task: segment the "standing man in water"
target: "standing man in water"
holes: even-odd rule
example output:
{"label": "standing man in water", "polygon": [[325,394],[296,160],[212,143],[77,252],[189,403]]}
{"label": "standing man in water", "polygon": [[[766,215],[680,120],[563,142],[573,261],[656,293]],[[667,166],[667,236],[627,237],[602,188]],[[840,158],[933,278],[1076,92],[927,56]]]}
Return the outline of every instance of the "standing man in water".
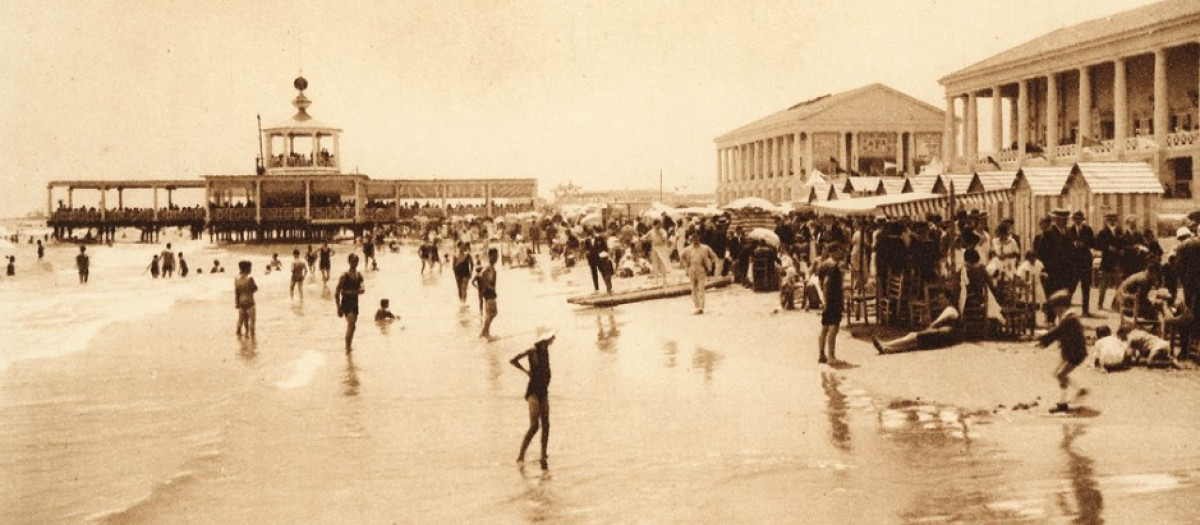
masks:
{"label": "standing man in water", "polygon": [[296,298],[295,297],[296,290],[299,289],[300,295],[300,299],[303,303],[303,282],[307,272],[307,263],[300,257],[300,253],[298,249],[294,249],[293,254],[293,259],[291,271],[291,279],[289,292],[292,299]]}
{"label": "standing man in water", "polygon": [[358,298],[365,292],[363,276],[356,269],[360,258],[355,254],[351,253],[348,257],[349,270],[340,277],[335,290],[335,301],[338,306],[338,316],[346,318],[347,326],[345,340],[345,350],[348,355],[352,352],[352,343],[356,327],[356,323],[359,311]]}
{"label": "standing man in water", "polygon": [[460,241],[453,262],[453,270],[457,286],[460,303],[464,305],[467,298],[469,284],[473,274],[474,266],[469,250],[469,244],[465,241]]}
{"label": "standing man in water", "polygon": [[175,256],[170,243],[166,243],[166,248],[161,253],[161,258],[162,278],[168,278],[173,277],[175,265]]}
{"label": "standing man in water", "polygon": [[79,253],[76,258],[76,261],[80,284],[87,284],[89,275],[90,259],[86,252],[86,246],[81,245],[79,248]]}
{"label": "standing man in water", "polygon": [[[536,340],[533,347],[517,355],[509,363],[528,375],[529,379],[525,395],[528,405],[530,425],[523,439],[517,462],[523,464],[527,448],[535,434],[541,429],[541,451],[540,464],[542,469],[548,468],[547,444],[550,427],[549,417],[548,386],[551,380],[551,372],[548,354],[549,346],[555,341],[556,333],[550,332]],[[526,357],[529,362],[529,370],[524,369],[520,361]]]}
{"label": "standing man in water", "polygon": [[331,259],[333,252],[329,247],[327,243],[323,243],[318,255],[319,269],[322,276],[323,284],[327,284],[330,276],[331,264]]}
{"label": "standing man in water", "polygon": [[484,319],[480,337],[491,339],[490,329],[492,322],[498,313],[496,285],[497,277],[495,266],[498,259],[498,250],[494,247],[488,249],[487,255],[488,259],[487,264],[476,280],[483,301]]}
{"label": "standing man in water", "polygon": [[240,337],[244,334],[249,337],[255,337],[256,319],[256,312],[254,295],[258,288],[254,280],[250,275],[252,266],[250,261],[243,260],[238,263],[239,269],[239,274],[235,279],[235,305],[239,313],[236,333]]}

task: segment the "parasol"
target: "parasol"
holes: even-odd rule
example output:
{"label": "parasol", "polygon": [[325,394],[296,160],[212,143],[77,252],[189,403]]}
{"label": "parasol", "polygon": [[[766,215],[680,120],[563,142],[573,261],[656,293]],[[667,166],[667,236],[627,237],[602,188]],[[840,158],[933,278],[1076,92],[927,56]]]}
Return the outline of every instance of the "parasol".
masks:
{"label": "parasol", "polygon": [[776,233],[766,228],[756,227],[746,234],[747,239],[761,240],[776,248],[780,247],[780,239]]}

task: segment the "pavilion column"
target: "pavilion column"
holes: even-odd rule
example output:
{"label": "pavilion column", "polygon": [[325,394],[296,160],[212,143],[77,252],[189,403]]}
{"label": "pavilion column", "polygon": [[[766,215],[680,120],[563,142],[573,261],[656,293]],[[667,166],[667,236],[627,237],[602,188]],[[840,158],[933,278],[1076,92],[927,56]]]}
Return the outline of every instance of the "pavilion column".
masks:
{"label": "pavilion column", "polygon": [[905,149],[904,132],[900,131],[896,132],[895,147],[895,162],[897,175],[905,170],[905,157],[904,153]]}
{"label": "pavilion column", "polygon": [[51,217],[54,211],[53,208],[53,185],[48,184],[47,187],[46,213],[46,217]]}
{"label": "pavilion column", "polygon": [[153,216],[153,220],[157,223],[159,212],[159,208],[157,186],[151,186],[152,194]]}
{"label": "pavilion column", "polygon": [[311,179],[307,179],[304,181],[305,195],[305,220],[312,220],[311,203]]}
{"label": "pavilion column", "polygon": [[363,219],[364,201],[363,197],[361,180],[354,180],[355,208],[355,221],[360,223]]}
{"label": "pavilion column", "polygon": [[1114,149],[1119,159],[1123,158],[1126,147],[1125,141],[1128,136],[1128,118],[1127,89],[1125,59],[1120,57],[1114,61]]}
{"label": "pavilion column", "polygon": [[765,156],[766,148],[765,141],[759,140],[755,142],[755,168],[752,178],[759,180],[764,179],[765,165]]}
{"label": "pavilion column", "polygon": [[859,136],[861,132],[850,132],[850,145],[848,153],[848,165],[846,168],[848,171],[857,172],[858,164]]}
{"label": "pavilion column", "polygon": [[1009,124],[1008,128],[1009,132],[1009,144],[1015,144],[1017,132],[1019,126],[1018,109],[1018,97],[1009,97]]}
{"label": "pavilion column", "polygon": [[1060,133],[1059,124],[1059,106],[1058,79],[1057,74],[1053,72],[1047,75],[1046,114],[1046,146],[1045,151],[1047,159],[1053,163],[1057,160],[1057,156]]}
{"label": "pavilion column", "polygon": [[1023,164],[1026,158],[1026,148],[1029,138],[1029,103],[1028,99],[1029,81],[1021,78],[1018,82],[1017,117],[1017,152],[1019,164]]}
{"label": "pavilion column", "polygon": [[211,208],[212,210],[211,194],[212,190],[210,181],[205,180],[205,200],[204,204],[205,218],[206,223],[211,221]]}
{"label": "pavilion column", "polygon": [[119,187],[117,188],[118,196],[118,209],[120,210],[124,208],[123,203],[123,188]]}
{"label": "pavilion column", "polygon": [[169,209],[174,206],[173,205],[173,189],[175,188],[170,187],[166,188],[168,199],[168,207]]}
{"label": "pavilion column", "polygon": [[1092,138],[1091,122],[1092,108],[1092,94],[1090,68],[1086,66],[1079,67],[1078,119],[1079,123],[1077,141],[1079,155],[1082,159],[1085,142],[1085,138]]}
{"label": "pavilion column", "polygon": [[401,208],[400,204],[401,196],[401,187],[398,181],[394,186],[394,195],[395,219],[400,221],[401,217]]}
{"label": "pavilion column", "polygon": [[[848,164],[847,159],[847,151],[846,142],[847,132],[840,132],[837,134],[838,140],[838,159],[837,167],[844,168]],[[837,174],[835,167],[835,173],[833,174],[836,178]]]}
{"label": "pavilion column", "polygon": [[975,171],[978,159],[978,110],[977,97],[975,92],[968,92],[966,99],[967,106],[964,112],[966,120],[966,134],[964,138],[964,147],[967,151],[965,153],[969,174]]}
{"label": "pavilion column", "polygon": [[338,168],[339,173],[341,172],[340,167],[340,135],[334,133],[333,138],[333,145],[334,149],[333,154],[333,167]]}
{"label": "pavilion column", "polygon": [[106,202],[107,186],[101,186],[100,191],[99,207],[100,209],[100,217],[102,221],[106,218]]}
{"label": "pavilion column", "polygon": [[487,217],[493,217],[492,185],[490,183],[485,183],[484,190],[485,188],[485,205]]}
{"label": "pavilion column", "polygon": [[916,175],[915,164],[916,142],[914,131],[909,131],[908,136],[908,153],[906,156],[906,161],[904,169],[906,174]]}
{"label": "pavilion column", "polygon": [[73,189],[72,187],[68,187],[67,198],[67,206],[69,209],[73,209]]}
{"label": "pavilion column", "polygon": [[718,184],[725,182],[724,162],[725,160],[723,148],[718,148],[716,154],[716,177]]}
{"label": "pavilion column", "polygon": [[255,218],[257,223],[261,224],[262,220],[262,216],[261,181],[256,180],[254,188],[255,188]]}
{"label": "pavilion column", "polygon": [[291,166],[293,161],[294,149],[294,135],[287,135],[287,157],[285,160],[285,165]]}
{"label": "pavilion column", "polygon": [[767,152],[767,166],[765,172],[766,178],[773,178],[776,174],[777,169],[778,147],[777,137],[772,137],[767,139],[766,138]]}
{"label": "pavilion column", "polygon": [[813,149],[814,138],[812,132],[810,131],[806,133],[804,146],[805,150],[805,157],[804,164],[806,172],[806,175],[811,175],[814,169],[815,163]]}
{"label": "pavilion column", "polygon": [[943,165],[949,166],[953,161],[955,156],[955,123],[956,119],[955,114],[955,97],[949,95],[946,99],[945,117],[942,138],[942,155]]}
{"label": "pavilion column", "polygon": [[997,85],[992,87],[992,121],[991,125],[992,133],[992,148],[993,155],[998,154],[1003,148],[1003,124],[1001,86]]}
{"label": "pavilion column", "polygon": [[273,141],[274,135],[268,134],[265,141],[265,150],[264,155],[267,157],[264,160],[264,167],[271,166],[271,161],[274,157],[273,150]]}
{"label": "pavilion column", "polygon": [[1159,48],[1154,51],[1153,106],[1154,130],[1153,128],[1154,139],[1159,148],[1165,148],[1166,140],[1169,129],[1167,67],[1167,56],[1165,48]]}
{"label": "pavilion column", "polygon": [[779,136],[773,139],[774,148],[773,163],[773,167],[776,177],[782,177],[785,157],[784,150],[786,143],[785,136]]}
{"label": "pavilion column", "polygon": [[790,168],[793,175],[795,176],[799,176],[803,168],[803,161],[804,157],[801,144],[800,133],[797,132],[792,134],[792,160]]}

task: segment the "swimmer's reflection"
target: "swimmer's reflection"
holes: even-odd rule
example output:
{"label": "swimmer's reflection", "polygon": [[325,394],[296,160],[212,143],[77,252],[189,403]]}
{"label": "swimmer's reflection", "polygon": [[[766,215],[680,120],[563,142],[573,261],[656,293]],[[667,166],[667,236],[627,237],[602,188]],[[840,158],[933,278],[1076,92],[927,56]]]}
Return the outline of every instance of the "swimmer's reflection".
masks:
{"label": "swimmer's reflection", "polygon": [[596,317],[597,335],[597,348],[603,351],[610,351],[614,350],[615,339],[619,336],[614,315],[610,310],[607,315],[607,329],[602,321],[602,314],[597,313]]}
{"label": "swimmer's reflection", "polygon": [[357,372],[357,368],[354,363],[353,358],[351,354],[347,354],[346,369],[346,376],[343,382],[343,395],[349,397],[358,397],[360,384]]}
{"label": "swimmer's reflection", "polygon": [[552,488],[552,477],[549,470],[541,469],[528,473],[522,463],[519,468],[527,486],[522,498],[528,503],[527,508],[529,513],[528,521],[534,523],[551,522],[554,518],[555,510],[555,500]]}
{"label": "swimmer's reflection", "polygon": [[664,345],[664,354],[666,357],[666,368],[674,368],[676,365],[678,349],[678,344],[674,341],[667,341]]}
{"label": "swimmer's reflection", "polygon": [[703,348],[697,347],[692,356],[692,362],[693,366],[702,370],[704,375],[704,381],[706,385],[711,383],[716,366],[723,357],[719,354]]}
{"label": "swimmer's reflection", "polygon": [[847,406],[845,394],[839,392],[840,380],[835,374],[824,372],[821,374],[823,390],[827,399],[827,414],[830,424],[830,436],[833,444],[837,449],[850,451],[850,433],[847,421]]}
{"label": "swimmer's reflection", "polygon": [[[1074,424],[1064,424],[1062,427],[1063,437],[1059,447],[1068,455],[1067,473],[1070,478],[1078,514],[1074,522],[1081,524],[1100,524],[1105,522],[1101,517],[1101,511],[1103,507],[1103,498],[1095,478],[1094,464],[1093,460],[1079,454],[1073,447],[1076,438],[1086,433],[1086,426]],[[1059,504],[1064,514],[1072,514],[1065,500],[1060,500]]]}
{"label": "swimmer's reflection", "polygon": [[251,362],[257,357],[256,348],[256,339],[252,336],[250,337],[239,339],[240,344],[238,353],[240,358],[247,363]]}

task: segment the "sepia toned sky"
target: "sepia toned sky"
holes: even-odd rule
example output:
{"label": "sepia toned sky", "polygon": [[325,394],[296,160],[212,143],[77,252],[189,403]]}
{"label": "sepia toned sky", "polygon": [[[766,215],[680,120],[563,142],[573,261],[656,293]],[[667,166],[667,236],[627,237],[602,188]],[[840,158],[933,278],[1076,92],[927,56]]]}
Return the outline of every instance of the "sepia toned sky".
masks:
{"label": "sepia toned sky", "polygon": [[[876,1],[859,0],[669,1],[383,1],[310,3],[294,1],[47,1],[0,2],[0,218],[45,208],[45,184],[52,179],[193,178],[203,174],[252,174],[258,149],[255,114],[268,126],[291,116],[292,80],[302,68],[315,119],[344,128],[341,144],[344,169],[380,178],[537,177],[544,196],[557,184],[572,181],[589,189],[657,187],[661,169],[666,190],[712,191],[716,185],[713,137],[802,100],[880,82],[944,108],[940,77],[1054,29],[1150,3],[1144,0]],[[80,191],[75,203],[95,204]]]}

